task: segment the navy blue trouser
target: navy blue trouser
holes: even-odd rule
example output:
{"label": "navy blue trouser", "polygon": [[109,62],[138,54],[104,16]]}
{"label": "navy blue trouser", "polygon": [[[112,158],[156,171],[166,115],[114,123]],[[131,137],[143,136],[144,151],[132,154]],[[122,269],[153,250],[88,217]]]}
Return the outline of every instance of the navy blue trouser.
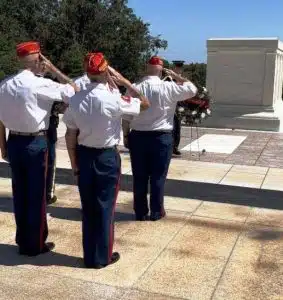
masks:
{"label": "navy blue trouser", "polygon": [[132,130],[129,136],[129,145],[133,177],[134,205],[134,211],[137,216],[146,216],[149,211],[147,198],[148,184],[150,181],[150,211],[152,216],[162,216],[165,214],[164,205],[164,188],[172,153],[173,137],[172,132],[138,131]]}
{"label": "navy blue trouser", "polygon": [[97,264],[106,265],[110,263],[113,249],[114,233],[114,213],[116,201],[118,193],[121,170],[121,161],[120,156],[116,148],[104,149],[99,149],[82,146],[78,146],[78,158],[80,174],[78,180],[79,193],[81,198],[83,218],[82,219],[84,262],[87,267],[91,267]]}
{"label": "navy blue trouser", "polygon": [[48,141],[48,164],[46,182],[46,199],[47,201],[51,199],[54,195],[55,187],[54,181],[55,177],[56,161],[56,142],[50,141]]}
{"label": "navy blue trouser", "polygon": [[8,156],[12,173],[12,186],[15,218],[16,222],[16,242],[22,251],[32,254],[37,254],[41,252],[47,238],[48,232],[46,213],[46,193],[45,189],[46,181],[47,153],[47,140],[45,136],[24,136],[10,135],[8,139]]}

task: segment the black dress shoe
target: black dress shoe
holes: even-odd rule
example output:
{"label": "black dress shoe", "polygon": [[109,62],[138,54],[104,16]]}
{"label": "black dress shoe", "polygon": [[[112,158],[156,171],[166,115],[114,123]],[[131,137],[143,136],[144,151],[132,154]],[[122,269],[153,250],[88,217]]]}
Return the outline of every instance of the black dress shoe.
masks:
{"label": "black dress shoe", "polygon": [[118,252],[114,252],[112,255],[111,260],[109,264],[101,265],[103,264],[97,264],[91,265],[85,264],[86,269],[87,268],[96,269],[101,269],[107,267],[109,265],[116,263],[120,258],[120,254]]}
{"label": "black dress shoe", "polygon": [[174,155],[180,156],[181,154],[181,153],[178,149],[174,149],[173,152]]}
{"label": "black dress shoe", "polygon": [[153,221],[157,221],[165,217],[166,215],[165,211],[164,213],[154,213],[150,215],[150,220]]}
{"label": "black dress shoe", "polygon": [[40,253],[41,254],[47,253],[51,251],[55,248],[55,243],[51,242],[46,242],[44,246]]}
{"label": "black dress shoe", "polygon": [[54,194],[54,196],[47,199],[47,205],[50,205],[56,202],[57,200],[57,198]]}
{"label": "black dress shoe", "polygon": [[47,253],[51,251],[55,248],[55,244],[52,242],[48,242],[44,244],[43,249],[39,252],[34,252],[28,251],[24,249],[19,248],[19,254],[22,255],[30,256],[31,257],[38,256],[38,255]]}
{"label": "black dress shoe", "polygon": [[136,215],[135,218],[136,221],[147,221],[148,220],[148,216],[147,215],[143,216]]}

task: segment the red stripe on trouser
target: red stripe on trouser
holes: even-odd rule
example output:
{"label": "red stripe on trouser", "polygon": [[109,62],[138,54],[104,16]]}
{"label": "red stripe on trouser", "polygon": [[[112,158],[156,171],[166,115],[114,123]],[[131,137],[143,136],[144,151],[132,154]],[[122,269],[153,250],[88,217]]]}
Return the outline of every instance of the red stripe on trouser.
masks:
{"label": "red stripe on trouser", "polygon": [[45,168],[44,179],[44,191],[42,201],[41,217],[40,232],[40,250],[42,250],[44,246],[45,240],[44,241],[44,236],[46,221],[46,185],[48,166],[48,150],[46,150],[44,161]]}
{"label": "red stripe on trouser", "polygon": [[120,186],[121,170],[121,168],[119,172],[118,178],[115,189],[115,197],[112,209],[112,217],[110,226],[111,226],[110,230],[109,239],[109,246],[108,263],[112,262],[111,261],[113,251],[114,237],[114,215],[116,204],[117,199]]}

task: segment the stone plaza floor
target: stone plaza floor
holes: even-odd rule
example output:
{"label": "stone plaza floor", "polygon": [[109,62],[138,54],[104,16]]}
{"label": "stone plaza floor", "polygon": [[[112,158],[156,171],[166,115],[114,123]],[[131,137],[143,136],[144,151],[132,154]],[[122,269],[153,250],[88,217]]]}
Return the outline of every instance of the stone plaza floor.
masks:
{"label": "stone plaza floor", "polygon": [[[218,158],[198,161],[197,143],[188,146],[187,135],[190,129],[184,128],[180,148],[192,148],[197,151],[185,151],[181,158],[172,159],[165,191],[166,218],[157,222],[135,222],[132,207],[132,179],[129,155],[122,147],[122,180],[116,211],[115,243],[114,250],[120,252],[122,258],[118,263],[101,270],[84,269],[82,263],[81,228],[80,202],[77,188],[73,183],[67,152],[64,146],[62,134],[60,134],[56,180],[58,202],[48,208],[49,240],[57,244],[53,252],[36,258],[27,258],[18,256],[14,240],[15,228],[12,210],[10,171],[6,163],[0,161],[0,299],[78,299],[173,300],[184,299],[201,300],[205,299],[222,300],[278,300],[283,298],[283,171],[280,164],[268,164],[246,163],[224,159],[220,162]],[[255,152],[259,143],[263,149],[257,158],[258,162],[267,149],[278,151],[283,135],[272,133],[268,133],[216,131],[201,128],[202,133],[199,137],[209,134],[219,135],[215,138],[219,144],[208,141],[214,137],[207,136],[198,142],[209,150],[203,156],[209,157],[222,155],[235,156],[235,150],[242,153]],[[238,136],[242,138],[226,140],[222,135]],[[242,148],[245,142],[255,146]],[[196,154],[195,160],[189,159],[189,155]],[[277,159],[283,159],[282,151]]]}

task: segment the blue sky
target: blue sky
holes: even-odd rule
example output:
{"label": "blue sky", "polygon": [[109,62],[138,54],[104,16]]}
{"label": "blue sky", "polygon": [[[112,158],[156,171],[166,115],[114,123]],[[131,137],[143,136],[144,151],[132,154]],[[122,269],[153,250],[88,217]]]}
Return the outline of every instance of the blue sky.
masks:
{"label": "blue sky", "polygon": [[244,37],[280,37],[283,41],[283,0],[194,0],[128,0],[129,7],[133,8],[136,14],[145,21],[151,24],[150,30],[153,35],[161,34],[168,42],[168,47],[165,52],[161,51],[159,54],[169,60],[182,59],[187,61],[200,62],[206,61],[206,39],[215,37],[219,38]]}

